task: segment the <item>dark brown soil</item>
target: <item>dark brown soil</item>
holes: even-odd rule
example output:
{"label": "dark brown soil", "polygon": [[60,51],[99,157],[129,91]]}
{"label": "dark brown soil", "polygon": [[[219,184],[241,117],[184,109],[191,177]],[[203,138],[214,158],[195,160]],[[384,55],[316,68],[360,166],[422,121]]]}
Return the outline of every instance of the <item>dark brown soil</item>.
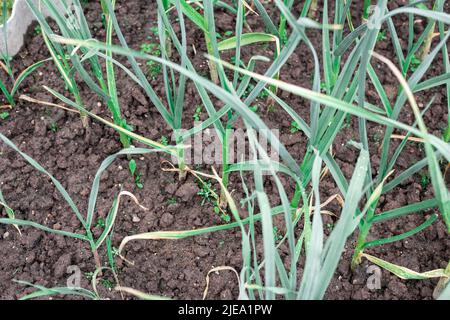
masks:
{"label": "dark brown soil", "polygon": [[[121,149],[117,134],[112,130],[94,121],[86,131],[76,114],[21,101],[11,113],[10,119],[0,121],[0,131],[59,180],[67,190],[82,213],[86,212],[91,183],[100,164],[105,158]],[[96,213],[97,217],[105,217],[121,187],[134,194],[149,211],[140,210],[132,201],[126,200],[121,204],[113,241],[116,248],[125,236],[143,232],[167,230],[187,230],[223,223],[210,204],[202,205],[195,179],[191,176],[179,183],[177,174],[161,171],[160,162],[167,156],[152,154],[137,159],[139,170],[142,174],[143,189],[137,188],[129,173],[127,159],[118,159],[102,177]],[[126,249],[127,258],[135,262],[134,267],[116,257],[121,285],[158,295],[179,299],[201,299],[208,271],[221,265],[241,269],[240,233],[235,230],[175,241],[148,241],[132,242]],[[76,265],[85,273],[93,272],[95,267],[88,243],[46,233],[30,228],[24,228],[22,237],[11,227],[0,224],[0,299],[16,299],[33,290],[16,284],[13,279],[24,280],[47,287],[64,286],[69,276],[66,272],[67,266]],[[0,144],[0,186],[9,205],[14,208],[19,219],[31,220],[53,228],[83,233],[80,223],[49,180],[26,163],[18,154]],[[368,265],[366,261],[353,273],[349,265],[354,246],[354,236],[349,242],[327,294],[326,299],[431,299],[436,281],[403,281],[383,270],[381,290],[370,291],[366,286]],[[423,232],[409,239],[367,251],[388,261],[419,271],[446,267],[449,260],[450,241],[443,222],[439,221]],[[169,129],[141,90],[126,75],[118,74],[118,86],[124,115],[138,134],[157,140],[163,135],[171,136]],[[117,9],[127,41],[136,50],[150,35],[149,29],[155,20],[155,8],[142,0],[120,2]],[[378,209],[384,211],[430,198],[433,194],[431,185],[421,186],[420,175],[416,175],[382,198]],[[306,147],[304,135],[289,133],[291,122],[282,109],[266,112],[265,100],[258,100],[259,112],[269,127],[281,129],[281,140],[300,162]],[[45,85],[61,92],[66,92],[60,76],[50,63],[24,81],[21,93],[42,100],[57,103],[41,86]],[[306,46],[301,45],[281,72],[283,80],[309,87],[313,65]],[[436,101],[424,117],[429,130],[438,137],[446,124],[447,114],[445,90],[434,89],[416,97],[423,106],[434,96]],[[354,120],[339,136],[333,145],[336,159],[347,177],[351,176],[358,153],[346,146],[348,141],[358,137],[357,125]],[[16,73],[49,55],[42,38],[30,30],[26,46],[13,62]],[[238,291],[237,280],[233,272],[224,271],[212,275],[208,299],[236,299]],[[418,226],[431,211],[377,225],[372,231],[370,238],[388,237]],[[403,170],[424,156],[417,144],[410,143],[400,158],[396,170]],[[86,86],[80,85],[86,106],[96,114],[109,117],[108,111]],[[373,172],[377,173],[379,138],[384,128],[369,123]],[[207,74],[207,69],[200,53],[205,50],[201,33],[191,26],[188,36],[199,52],[193,62]],[[103,38],[99,4],[89,2],[86,13],[97,37]],[[391,73],[378,63],[379,76],[390,97],[394,99],[398,85]],[[308,120],[309,103],[305,100],[282,92],[281,97]],[[193,105],[201,103],[193,85],[189,84],[186,106],[187,114],[184,126],[192,126]],[[217,20],[219,29],[224,31],[234,24],[234,18],[224,11]],[[329,178],[321,186],[324,200],[339,191]],[[393,46],[386,39],[376,50],[383,55],[393,57]],[[255,54],[273,55],[269,48],[253,48],[243,54],[247,58]],[[406,16],[395,20],[401,34],[407,34]],[[249,22],[254,31],[262,29],[259,18],[250,15]],[[158,78],[151,83],[159,95],[164,96],[162,82]],[[442,66],[435,62],[427,76],[442,74]],[[407,111],[401,113],[401,121],[412,123],[413,115]],[[231,182],[236,188],[236,197],[240,198],[239,177],[233,177]],[[103,288],[101,294],[113,298],[121,298],[118,294]],[[369,86],[368,97],[376,103],[376,92]],[[82,287],[91,288],[88,276],[83,276]],[[320,37],[312,36],[316,48],[320,48]],[[331,205],[327,209],[339,213],[339,206]],[[392,1],[390,6],[394,7],[407,1]],[[270,196],[274,203],[278,201],[275,191]],[[334,223],[332,217],[325,217],[325,223]],[[267,190],[276,190],[268,181]],[[103,230],[96,228],[93,232],[97,235]],[[424,26],[418,22],[418,32]],[[264,72],[264,65],[256,71]],[[102,254],[102,263],[108,263]]]}

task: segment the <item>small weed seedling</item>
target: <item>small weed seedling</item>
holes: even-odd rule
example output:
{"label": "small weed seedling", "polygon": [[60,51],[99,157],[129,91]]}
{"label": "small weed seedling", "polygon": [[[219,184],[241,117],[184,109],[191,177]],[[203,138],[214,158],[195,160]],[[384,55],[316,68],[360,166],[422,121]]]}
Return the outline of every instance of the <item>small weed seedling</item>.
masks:
{"label": "small weed seedling", "polygon": [[92,280],[94,275],[94,272],[86,272],[84,273],[85,277],[89,280]]}
{"label": "small weed seedling", "polygon": [[115,286],[113,282],[111,280],[107,279],[101,279],[100,281],[101,285],[107,289],[112,290]]}
{"label": "small weed seedling", "polygon": [[216,204],[214,207],[214,213],[219,216],[221,220],[225,223],[230,223],[231,221],[231,216],[220,208],[220,206]]}
{"label": "small weed seedling", "polygon": [[213,187],[211,181],[209,180],[204,181],[199,179],[197,183],[200,189],[197,194],[202,197],[201,207],[202,205],[203,207],[206,203],[210,203],[214,205],[214,213],[220,217],[225,223],[229,223],[231,220],[231,216],[225,211],[221,208],[221,204],[219,202],[219,198],[216,191]]}
{"label": "small weed seedling", "polygon": [[175,197],[172,197],[167,200],[167,204],[169,205],[173,205],[178,203],[178,198],[174,196]]}
{"label": "small weed seedling", "polygon": [[161,144],[165,146],[168,146],[169,144],[169,138],[166,136],[161,136],[160,141]]}
{"label": "small weed seedling", "polygon": [[380,31],[380,32],[377,37],[377,41],[380,42],[385,41],[387,39],[386,32],[387,31]]}
{"label": "small weed seedling", "polygon": [[106,223],[105,218],[104,218],[101,217],[97,219],[97,222],[95,227],[100,229],[104,229],[106,227]]}
{"label": "small weed seedling", "polygon": [[[141,52],[145,53],[146,54],[150,54],[156,56],[160,56],[161,54],[161,49],[159,44],[153,43],[146,43],[141,45]],[[159,74],[160,74],[162,69],[160,64],[153,61],[148,61],[146,64],[148,69],[148,73],[151,79],[155,80]]]}
{"label": "small weed seedling", "polygon": [[5,120],[9,118],[10,116],[9,112],[8,112],[4,111],[6,112],[1,112],[0,114],[0,118],[1,120]]}
{"label": "small weed seedling", "polygon": [[53,133],[57,133],[59,129],[59,128],[57,124],[58,123],[52,122],[49,124],[49,128]]}
{"label": "small weed seedling", "polygon": [[198,184],[200,190],[197,194],[202,197],[201,207],[202,206],[204,206],[206,202],[211,203],[216,199],[215,198],[214,196],[216,193],[213,189],[211,181],[207,181],[203,182],[199,181]]}
{"label": "small weed seedling", "polygon": [[199,122],[200,122],[201,118],[200,119],[202,112],[203,108],[201,106],[197,106],[195,110],[195,112],[193,116],[194,121]]}
{"label": "small weed seedling", "polygon": [[429,185],[430,185],[431,181],[430,177],[429,177],[428,173],[422,172],[420,175],[420,184],[423,190],[426,190]]}
{"label": "small weed seedling", "polygon": [[142,189],[144,187],[141,180],[143,175],[142,173],[138,173],[137,170],[137,165],[135,160],[133,159],[129,161],[129,169],[131,174],[134,179],[135,184],[137,188]]}
{"label": "small weed seedling", "polygon": [[37,35],[41,35],[42,34],[42,30],[40,25],[37,25],[34,29],[34,33],[37,37]]}

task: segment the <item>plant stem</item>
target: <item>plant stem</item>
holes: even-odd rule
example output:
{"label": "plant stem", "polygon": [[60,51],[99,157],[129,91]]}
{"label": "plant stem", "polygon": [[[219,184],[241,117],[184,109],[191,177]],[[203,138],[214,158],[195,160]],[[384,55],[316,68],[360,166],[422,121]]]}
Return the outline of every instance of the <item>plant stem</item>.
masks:
{"label": "plant stem", "polygon": [[97,250],[95,249],[94,248],[93,253],[95,264],[97,269],[101,268],[101,263],[99,255]]}
{"label": "plant stem", "polygon": [[434,37],[434,33],[436,25],[436,22],[433,22],[430,30],[426,37],[422,46],[418,54],[418,58],[422,61],[427,57],[431,49],[432,42]]}
{"label": "plant stem", "polygon": [[[226,189],[229,183],[229,179],[228,164],[225,164],[224,162],[223,166],[222,179],[222,183]],[[226,194],[225,190],[223,189],[222,188],[221,192],[219,204],[221,208],[225,208],[227,203]]]}
{"label": "plant stem", "polygon": [[[89,116],[84,112],[80,112],[80,116],[83,127],[86,129],[89,127]],[[79,94],[78,91],[77,91],[73,92],[73,93],[75,97],[75,100],[78,105],[83,106],[83,103]]]}
{"label": "plant stem", "polygon": [[97,249],[93,248],[92,252],[93,252],[94,259],[96,267],[96,270],[99,270],[98,275],[98,276],[102,276],[102,270],[101,272],[102,266],[99,254]]}
{"label": "plant stem", "polygon": [[364,221],[364,223],[362,227],[359,235],[357,241],[354,253],[352,258],[351,265],[351,269],[353,270],[361,263],[360,256],[363,251],[367,236],[368,236],[372,224],[367,222],[368,221]]}
{"label": "plant stem", "polygon": [[97,269],[101,268],[102,266],[100,258],[92,232],[89,226],[88,225],[84,225],[86,231],[86,235],[88,239],[94,259],[95,264]]}
{"label": "plant stem", "polygon": [[356,266],[360,264],[360,256],[364,249],[366,242],[367,237],[372,227],[373,223],[373,219],[377,205],[378,205],[378,201],[375,201],[370,207],[366,216],[360,229],[353,257],[352,258],[351,267],[353,271],[356,267]]}
{"label": "plant stem", "polygon": [[[223,161],[222,170],[222,182],[225,189],[228,187],[229,181],[229,158],[228,160],[229,154],[229,141],[231,126],[232,114],[231,110],[229,113],[228,111],[228,119],[226,128],[222,144],[222,163]],[[221,192],[219,204],[223,209],[225,207],[227,202],[225,190],[223,189],[222,188]]]}
{"label": "plant stem", "polygon": [[[172,47],[172,40],[170,36],[170,34],[166,28],[165,30],[166,36],[165,43],[165,47],[166,53],[168,58],[171,58],[173,52]],[[162,0],[163,7],[166,14],[167,16],[167,13],[170,8],[170,0]]]}
{"label": "plant stem", "polygon": [[[210,59],[208,63],[210,70],[210,75],[211,79],[215,84],[219,84],[219,77],[216,64],[212,61]],[[208,54],[212,56],[214,56],[214,50],[213,48],[211,39],[209,34],[207,33],[205,33],[205,40],[207,48]]]}
{"label": "plant stem", "polygon": [[186,179],[187,174],[186,170],[185,153],[183,146],[183,142],[180,137],[177,136],[176,140],[177,146],[179,146],[181,147],[177,149],[177,154],[179,173],[179,180],[182,181]]}
{"label": "plant stem", "polygon": [[[113,118],[114,123],[120,126],[125,129],[127,129],[126,122],[122,117],[116,89],[116,82],[115,77],[114,66],[111,61],[106,61],[107,82],[109,83],[105,83],[99,69],[97,73],[97,78],[101,85],[103,91],[109,94],[110,98],[107,102],[108,109],[111,111]],[[105,19],[107,32],[106,37],[106,41],[108,44],[112,44],[113,30],[113,25],[108,7],[103,0],[101,2],[103,12]],[[123,133],[119,133],[120,140],[124,148],[129,148],[131,144],[131,140],[128,136]],[[112,58],[113,56],[111,51],[107,51],[106,53],[108,57]],[[115,0],[111,2],[114,11],[116,2]]]}

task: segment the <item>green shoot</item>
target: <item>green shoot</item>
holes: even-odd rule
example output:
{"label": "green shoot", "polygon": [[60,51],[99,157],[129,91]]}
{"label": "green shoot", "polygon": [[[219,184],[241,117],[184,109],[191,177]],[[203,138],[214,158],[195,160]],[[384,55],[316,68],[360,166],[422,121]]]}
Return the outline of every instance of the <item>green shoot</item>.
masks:
{"label": "green shoot", "polygon": [[96,228],[103,229],[106,227],[106,222],[104,218],[99,218],[98,217],[97,222],[95,226]]}
{"label": "green shoot", "polygon": [[161,136],[160,141],[161,144],[165,146],[168,146],[169,144],[169,138],[166,136]]}
{"label": "green shoot", "polygon": [[205,181],[207,182],[199,182],[200,191],[197,194],[203,198],[201,204],[201,206],[204,206],[206,202],[207,203],[212,203],[214,199],[214,195],[217,193],[213,190],[212,185],[213,184],[209,181]]}
{"label": "green shoot", "polygon": [[290,132],[293,134],[301,131],[301,127],[300,126],[297,122],[294,121],[291,123]]}
{"label": "green shoot", "polygon": [[129,168],[131,175],[134,179],[136,187],[140,189],[143,189],[143,184],[141,180],[143,175],[142,173],[138,173],[137,170],[137,165],[135,160],[133,159],[132,158],[129,162]]}
{"label": "green shoot", "polygon": [[377,39],[377,41],[380,42],[385,41],[387,39],[386,32],[387,31],[382,31],[378,34]]}
{"label": "green shoot", "polygon": [[0,114],[0,118],[1,120],[5,120],[9,118],[10,116],[9,112],[1,112]]}
{"label": "green shoot", "polygon": [[199,122],[200,122],[201,118],[200,119],[203,109],[201,106],[197,106],[195,110],[195,112],[193,116],[194,121]]}

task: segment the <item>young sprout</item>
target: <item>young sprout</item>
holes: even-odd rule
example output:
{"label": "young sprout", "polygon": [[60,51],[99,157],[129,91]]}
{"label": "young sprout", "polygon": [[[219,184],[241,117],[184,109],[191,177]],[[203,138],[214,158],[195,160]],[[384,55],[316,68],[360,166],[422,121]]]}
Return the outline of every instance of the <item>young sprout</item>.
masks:
{"label": "young sprout", "polygon": [[212,189],[212,185],[211,181],[208,181],[204,182],[199,182],[200,191],[197,194],[203,198],[201,204],[202,207],[203,205],[204,207],[205,203],[209,203],[213,202],[214,198],[214,195],[217,193]]}
{"label": "young sprout", "polygon": [[386,32],[387,31],[380,31],[380,32],[377,37],[377,41],[380,42],[385,41],[387,39]]}
{"label": "young sprout", "polygon": [[299,124],[295,121],[294,121],[291,123],[290,132],[293,134],[301,131],[301,128]]}
{"label": "young sprout", "polygon": [[200,118],[203,110],[204,109],[200,106],[197,106],[195,110],[195,112],[193,116],[194,121],[198,122],[202,119]]}
{"label": "young sprout", "polygon": [[178,198],[176,197],[172,197],[167,200],[167,204],[172,205],[178,203]]}
{"label": "young sprout", "polygon": [[161,135],[160,142],[161,144],[165,146],[168,146],[169,144],[169,139],[168,137],[163,135],[162,137]]}
{"label": "young sprout", "polygon": [[[97,173],[92,184],[91,192],[89,198],[87,212],[82,214],[70,196],[59,181],[57,180],[33,159],[24,153],[11,141],[0,133],[0,140],[19,154],[33,167],[50,178],[53,184],[62,197],[67,203],[83,227],[84,233],[78,233],[62,230],[56,230],[29,220],[19,220],[10,215],[8,218],[0,218],[0,224],[11,225],[18,227],[23,226],[32,227],[47,232],[68,237],[74,239],[78,239],[89,243],[97,269],[101,270],[103,264],[99,253],[99,249],[105,242],[109,253],[112,249],[110,237],[118,214],[120,202],[123,196],[129,196],[141,209],[146,210],[146,208],[140,205],[136,197],[130,193],[125,191],[120,191],[113,201],[110,211],[106,217],[96,219],[94,217],[101,176],[104,171],[112,164],[117,157],[124,155],[141,155],[156,152],[156,150],[152,150],[139,148],[133,148],[125,149],[105,159]],[[92,230],[95,227],[104,229],[100,236],[94,237]],[[110,261],[111,267],[114,271],[115,267],[111,258]]]}
{"label": "young sprout", "polygon": [[10,117],[10,113],[5,111],[6,112],[1,112],[0,114],[0,118],[1,120],[5,120],[9,118]]}
{"label": "young sprout", "polygon": [[97,222],[95,227],[97,228],[104,229],[106,226],[106,222],[104,218],[99,218],[98,217]]}

